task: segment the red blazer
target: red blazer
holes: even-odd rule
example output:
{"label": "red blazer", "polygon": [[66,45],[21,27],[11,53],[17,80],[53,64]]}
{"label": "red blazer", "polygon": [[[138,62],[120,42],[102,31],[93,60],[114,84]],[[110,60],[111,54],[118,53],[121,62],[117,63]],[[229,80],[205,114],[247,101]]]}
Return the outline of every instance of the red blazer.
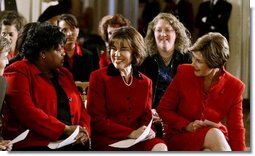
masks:
{"label": "red blazer", "polygon": [[[180,65],[177,74],[173,80],[162,98],[157,111],[163,120],[168,126],[167,137],[168,135],[168,143],[170,150],[200,150],[202,144],[206,133],[211,127],[205,127],[193,133],[182,130],[190,122],[197,120],[202,120],[206,119],[218,123],[222,122],[226,117],[226,127],[222,125],[220,128],[224,133],[228,140],[232,150],[237,150],[241,151],[246,149],[245,142],[245,131],[243,122],[242,103],[242,95],[245,87],[243,83],[225,70],[224,73],[219,79],[219,81],[211,87],[207,93],[204,92],[204,81],[203,77],[198,77],[194,75],[194,69],[192,65]],[[169,144],[173,145],[171,148]],[[192,149],[189,147],[195,147]]]}
{"label": "red blazer", "polygon": [[111,62],[107,55],[107,51],[104,51],[100,54],[99,59],[99,68],[101,69],[107,67],[110,63],[111,65]]}
{"label": "red blazer", "polygon": [[134,75],[133,82],[131,86],[126,86],[123,81],[119,73],[111,75],[108,68],[104,68],[96,71],[92,72],[90,79],[89,89],[88,94],[87,108],[89,113],[91,117],[92,137],[92,141],[96,147],[94,148],[102,150],[107,150],[108,145],[117,141],[124,139],[134,130],[142,126],[143,124],[147,126],[152,117],[151,109],[152,101],[152,81],[144,75],[138,72]]}
{"label": "red blazer", "polygon": [[[57,96],[53,85],[49,79],[42,74],[38,68],[27,60],[23,60],[14,63],[6,68],[4,75],[8,82],[8,87],[6,97],[6,104],[4,108],[4,118],[3,137],[6,139],[12,139],[28,128],[30,131],[26,139],[14,145],[14,148],[37,146],[45,146],[51,141],[55,141],[62,135],[65,125],[56,118],[57,114]],[[57,72],[59,76],[59,82],[69,99],[70,111],[72,124],[86,127],[90,132],[90,118],[87,113],[71,74],[66,68],[58,68]]]}

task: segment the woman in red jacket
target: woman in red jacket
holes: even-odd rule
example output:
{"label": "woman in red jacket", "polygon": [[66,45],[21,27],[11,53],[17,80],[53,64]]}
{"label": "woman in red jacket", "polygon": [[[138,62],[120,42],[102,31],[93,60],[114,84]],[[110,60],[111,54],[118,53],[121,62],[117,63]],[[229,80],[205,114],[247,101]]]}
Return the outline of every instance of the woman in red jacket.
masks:
{"label": "woman in red jacket", "polygon": [[13,149],[16,150],[50,150],[47,146],[50,142],[54,142],[60,139],[64,139],[68,136],[73,133],[76,128],[79,127],[79,134],[77,135],[75,145],[69,145],[57,150],[84,150],[88,149],[85,145],[89,144],[90,124],[90,118],[83,104],[79,93],[73,79],[72,75],[67,69],[63,68],[64,55],[63,46],[66,40],[65,35],[60,31],[58,27],[45,23],[37,23],[29,28],[27,35],[22,46],[22,51],[25,57],[23,60],[15,62],[6,68],[4,75],[8,83],[8,87],[6,95],[6,104],[4,105],[3,112],[4,117],[3,122],[3,136],[7,139],[12,139],[28,128],[30,131],[27,137],[22,141],[14,144]]}
{"label": "woman in red jacket", "polygon": [[88,95],[88,111],[91,117],[92,135],[92,147],[96,150],[124,150],[133,151],[131,150],[140,151],[149,150],[158,151],[166,151],[167,148],[163,140],[155,137],[155,132],[150,128],[149,134],[147,136],[147,140],[134,145],[128,148],[117,148],[108,146],[111,144],[126,139],[137,139],[142,134],[152,118],[151,106],[152,102],[152,83],[149,78],[137,71],[135,67],[141,64],[146,55],[144,47],[144,42],[142,37],[133,27],[123,27],[116,30],[111,37],[109,42],[110,56],[112,64],[107,67],[96,71],[91,74]]}
{"label": "woman in red jacket", "polygon": [[[243,122],[242,105],[242,95],[245,87],[243,83],[225,70],[224,66],[229,57],[229,46],[225,37],[218,33],[210,33],[200,37],[191,48],[193,55],[193,61],[192,65],[181,65],[178,69],[177,74],[163,96],[158,108],[158,112],[163,120],[168,126],[166,132],[166,140],[169,150],[180,151],[186,151],[190,150],[195,151],[201,150],[220,151],[241,151],[246,150],[245,139],[245,131]],[[226,124],[220,124],[226,118]]]}

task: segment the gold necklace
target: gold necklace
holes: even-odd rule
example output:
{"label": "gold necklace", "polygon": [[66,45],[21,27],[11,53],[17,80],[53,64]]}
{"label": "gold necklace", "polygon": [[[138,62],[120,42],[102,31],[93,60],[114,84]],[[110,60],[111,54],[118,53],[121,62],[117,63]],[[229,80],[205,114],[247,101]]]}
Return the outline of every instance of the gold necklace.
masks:
{"label": "gold necklace", "polygon": [[126,86],[131,86],[131,85],[133,81],[133,75],[131,73],[130,80],[131,78],[130,83],[127,83],[124,77],[125,76],[121,76],[123,81]]}

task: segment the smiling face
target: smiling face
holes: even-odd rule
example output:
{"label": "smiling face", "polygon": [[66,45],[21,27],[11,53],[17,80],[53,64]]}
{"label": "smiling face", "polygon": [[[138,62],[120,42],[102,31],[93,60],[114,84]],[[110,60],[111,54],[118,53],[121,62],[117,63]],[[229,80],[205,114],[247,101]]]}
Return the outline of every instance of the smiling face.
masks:
{"label": "smiling face", "polygon": [[112,46],[110,48],[110,57],[112,62],[116,69],[123,70],[131,65],[132,59],[132,54],[131,49],[129,45],[127,40],[116,40]]}
{"label": "smiling face", "polygon": [[207,64],[206,65],[205,60],[201,53],[202,52],[197,51],[199,52],[193,52],[192,55],[193,53],[192,60],[192,64],[194,68],[195,69],[194,74],[199,77],[203,77],[207,76],[211,74],[213,70],[213,68],[209,68]]}
{"label": "smiling face", "polygon": [[172,51],[174,50],[174,46],[176,37],[176,34],[174,30],[171,25],[170,25],[168,21],[161,19],[160,19],[155,26],[154,34],[156,43],[157,45],[158,50],[164,52],[168,51]]}

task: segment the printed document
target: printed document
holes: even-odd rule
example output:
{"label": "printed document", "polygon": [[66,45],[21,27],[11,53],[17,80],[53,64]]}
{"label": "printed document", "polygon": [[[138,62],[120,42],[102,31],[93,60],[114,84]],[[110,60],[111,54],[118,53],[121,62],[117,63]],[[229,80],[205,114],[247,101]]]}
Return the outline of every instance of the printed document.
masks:
{"label": "printed document", "polygon": [[54,142],[50,142],[48,145],[49,148],[51,149],[55,149],[60,148],[67,145],[74,143],[76,141],[75,139],[79,132],[79,126],[77,126],[77,127],[73,133],[67,138],[65,140],[61,140]]}
{"label": "printed document", "polygon": [[28,128],[27,130],[22,133],[18,136],[12,140],[11,141],[12,144],[14,144],[25,139],[29,132]]}
{"label": "printed document", "polygon": [[147,139],[146,137],[147,137],[150,131],[152,123],[152,118],[150,122],[142,134],[136,139],[127,139],[120,141],[117,142],[109,145],[109,146],[117,148],[128,148],[138,143]]}

